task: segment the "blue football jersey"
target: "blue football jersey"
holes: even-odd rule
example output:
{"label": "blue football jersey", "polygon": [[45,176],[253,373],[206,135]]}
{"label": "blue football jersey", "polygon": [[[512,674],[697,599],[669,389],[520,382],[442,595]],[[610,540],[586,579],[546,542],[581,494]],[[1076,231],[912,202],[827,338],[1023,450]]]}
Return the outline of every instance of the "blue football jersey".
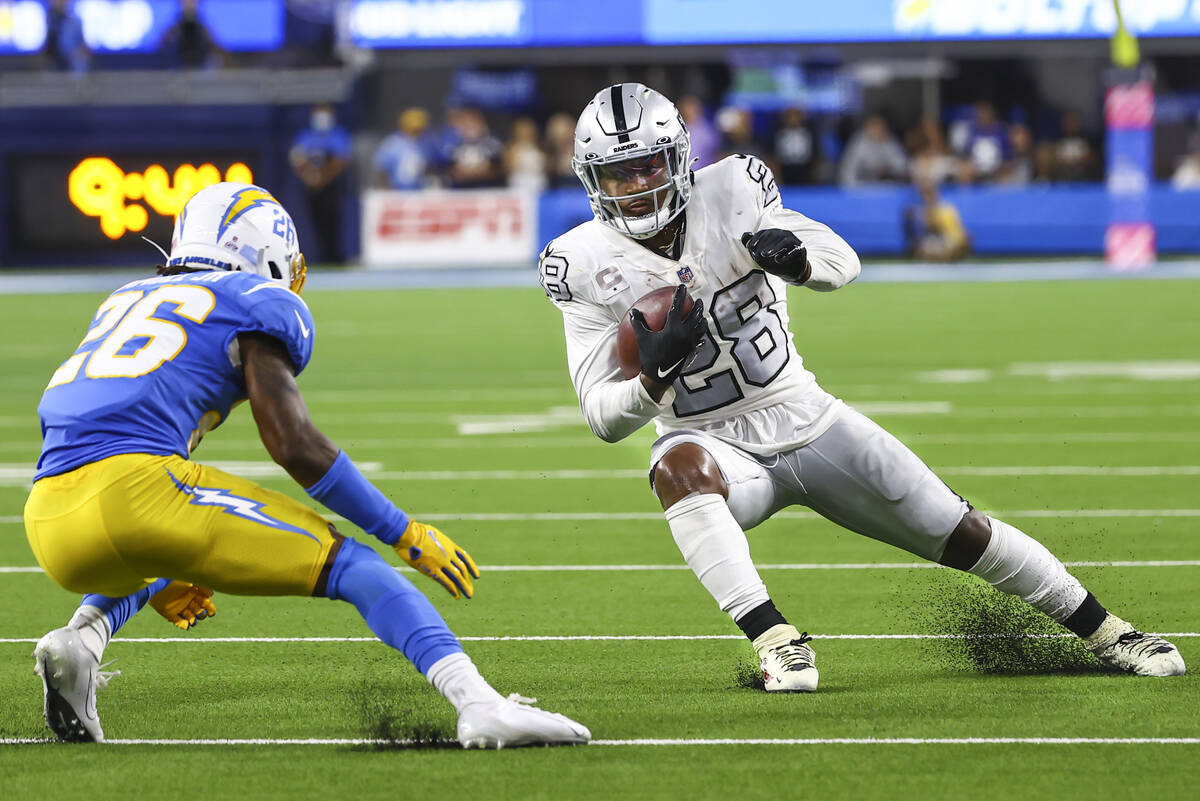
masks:
{"label": "blue football jersey", "polygon": [[314,324],[309,309],[297,294],[260,276],[242,272],[207,271],[144,279],[124,285],[102,302],[78,349],[52,376],[38,407],[44,441],[34,480],[122,453],[177,454],[186,457],[204,434],[224,421],[233,405],[247,397],[236,340],[240,332],[260,331],[275,337],[286,346],[298,375],[310,361],[314,339]]}

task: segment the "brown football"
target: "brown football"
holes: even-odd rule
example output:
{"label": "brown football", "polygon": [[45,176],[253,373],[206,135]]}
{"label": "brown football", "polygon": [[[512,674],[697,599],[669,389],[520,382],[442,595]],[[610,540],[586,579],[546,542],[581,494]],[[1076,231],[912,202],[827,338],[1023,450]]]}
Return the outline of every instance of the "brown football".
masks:
{"label": "brown football", "polygon": [[[632,307],[641,311],[649,328],[656,331],[663,329],[676,287],[668,286],[656,289],[635,301]],[[641,367],[636,338],[628,312],[620,323],[618,333],[618,351],[622,374],[625,379],[631,379],[641,373]],[[689,293],[685,295],[682,311],[685,315],[691,311],[694,302]]]}

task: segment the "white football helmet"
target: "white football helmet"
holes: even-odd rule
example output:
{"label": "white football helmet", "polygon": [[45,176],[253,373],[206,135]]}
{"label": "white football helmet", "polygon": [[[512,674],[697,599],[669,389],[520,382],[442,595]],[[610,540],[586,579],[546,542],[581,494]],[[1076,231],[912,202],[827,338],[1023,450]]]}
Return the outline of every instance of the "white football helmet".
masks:
{"label": "white football helmet", "polygon": [[192,196],[176,218],[167,267],[200,270],[244,271],[260,275],[299,293],[305,282],[306,262],[300,250],[294,223],[286,210],[267,190],[251,184],[232,182],[221,182],[202,189]]}
{"label": "white football helmet", "polygon": [[[662,94],[639,83],[622,83],[599,91],[580,115],[575,131],[573,169],[584,185],[596,219],[621,233],[640,239],[648,238],[662,229],[684,209],[690,199],[692,185],[689,133],[676,106]],[[611,189],[624,187],[621,194],[612,194]]]}

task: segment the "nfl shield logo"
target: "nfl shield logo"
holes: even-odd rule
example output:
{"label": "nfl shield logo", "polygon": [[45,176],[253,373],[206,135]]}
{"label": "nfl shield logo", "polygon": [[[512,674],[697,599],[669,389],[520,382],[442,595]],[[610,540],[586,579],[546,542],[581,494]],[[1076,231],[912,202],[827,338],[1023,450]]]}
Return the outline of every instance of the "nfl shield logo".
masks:
{"label": "nfl shield logo", "polygon": [[690,284],[694,279],[693,273],[690,267],[684,266],[677,271],[677,276],[681,283],[686,284]]}

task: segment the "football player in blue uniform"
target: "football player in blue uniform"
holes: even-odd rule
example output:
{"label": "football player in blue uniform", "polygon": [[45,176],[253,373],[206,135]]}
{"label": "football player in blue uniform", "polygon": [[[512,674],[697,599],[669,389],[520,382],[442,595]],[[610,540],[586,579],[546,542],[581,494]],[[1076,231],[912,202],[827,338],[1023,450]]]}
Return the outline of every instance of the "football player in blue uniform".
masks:
{"label": "football player in blue uniform", "polygon": [[586,727],[515,697],[504,698],[482,678],[430,601],[373,550],[341,534],[318,513],[286,496],[188,458],[203,436],[226,419],[234,405],[247,399],[267,451],[314,499],[394,548],[406,562],[442,585],[454,598],[471,597],[478,570],[468,553],[435,528],[413,520],[364,477],[352,460],[314,426],[295,381],[313,354],[314,322],[300,294],[306,269],[290,215],[267,191],[249,184],[219,183],[193,195],[177,218],[170,256],[158,276],[125,284],[102,302],[78,348],[54,373],[39,405],[44,443],[24,517],[28,541],[46,574],[69,591],[87,593],[68,625],[45,634],[35,648],[35,670],[44,680],[46,722],[60,740],[102,741],[94,693],[111,675],[99,670],[105,645],[130,616],[149,603],[172,622],[185,628],[215,613],[212,590],[247,595],[310,595],[351,602],[380,640],[401,651],[458,710],[457,737],[464,747],[499,747],[538,743],[583,743],[591,738]]}

